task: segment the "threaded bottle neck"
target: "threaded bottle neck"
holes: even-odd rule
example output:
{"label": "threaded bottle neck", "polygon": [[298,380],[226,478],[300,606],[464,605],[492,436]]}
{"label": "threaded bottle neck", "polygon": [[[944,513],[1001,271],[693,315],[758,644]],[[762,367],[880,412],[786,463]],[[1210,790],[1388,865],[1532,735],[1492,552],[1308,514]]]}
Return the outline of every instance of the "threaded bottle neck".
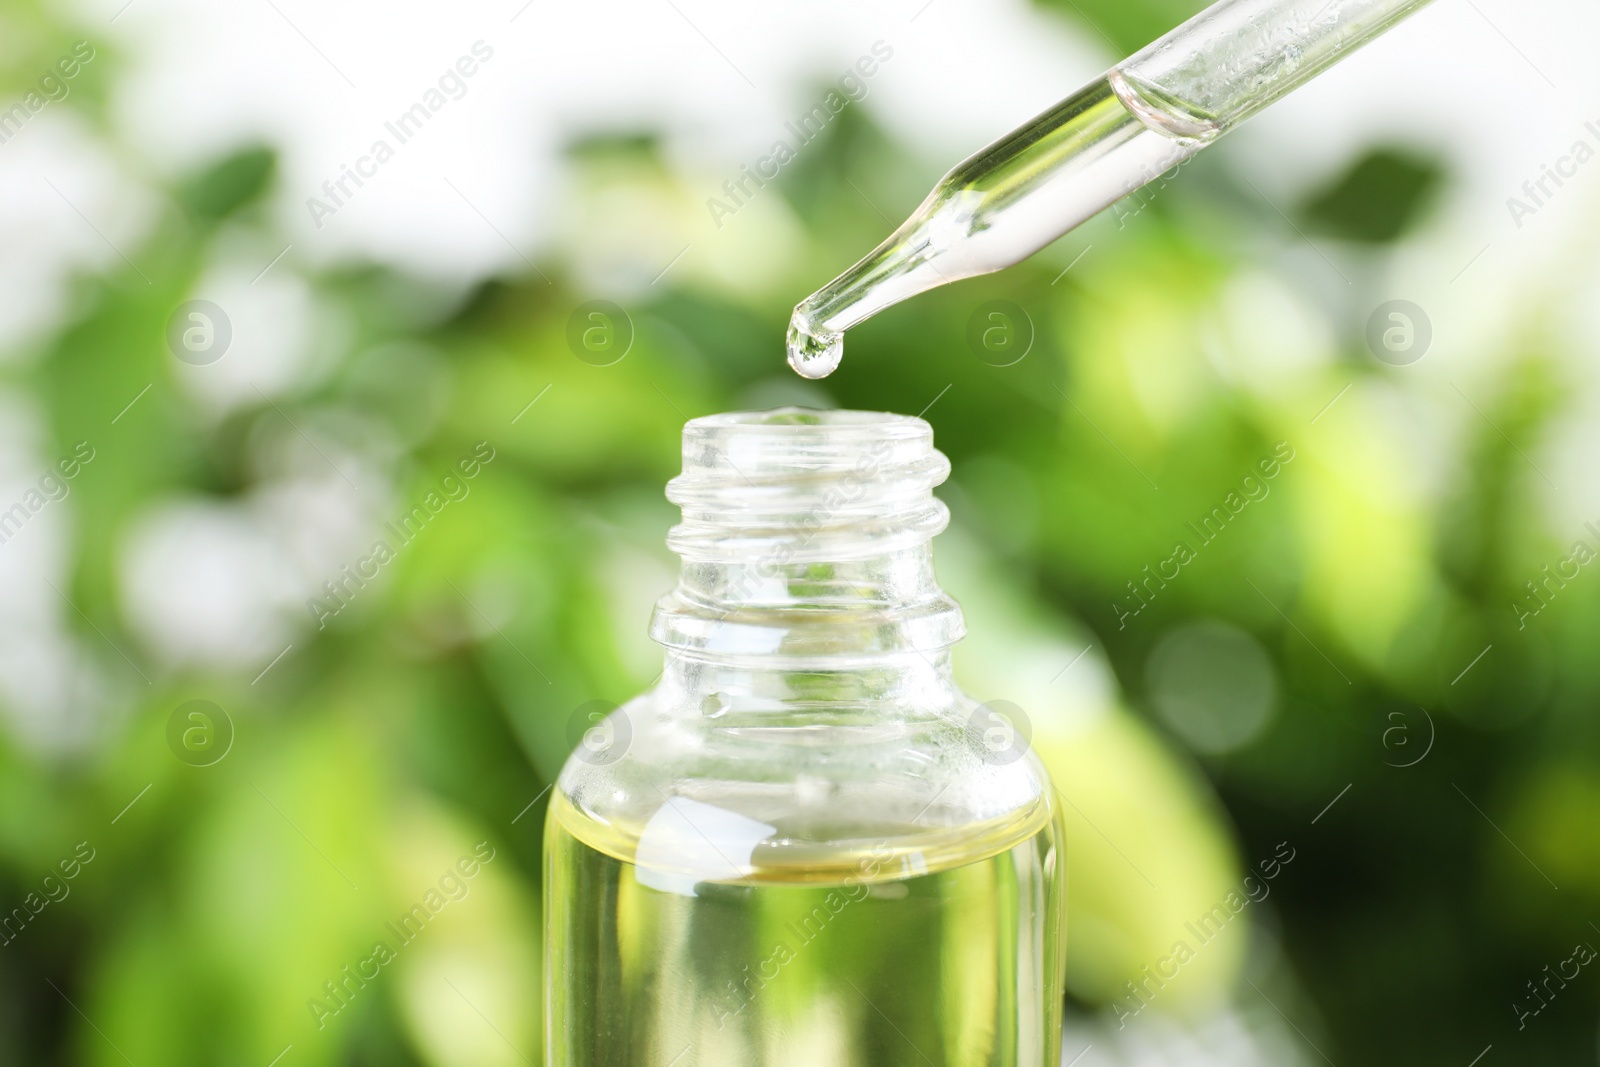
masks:
{"label": "threaded bottle neck", "polygon": [[948,460],[933,447],[931,427],[921,419],[882,413],[791,409],[720,415],[689,421],[683,436],[683,473],[668,483],[667,497],[682,508],[682,522],[669,533],[668,544],[684,561],[678,587],[657,605],[651,636],[670,649],[713,656],[751,656],[826,662],[946,648],[964,633],[959,608],[939,589],[932,568],[931,538],[948,524],[948,510],[931,492],[950,473]]}

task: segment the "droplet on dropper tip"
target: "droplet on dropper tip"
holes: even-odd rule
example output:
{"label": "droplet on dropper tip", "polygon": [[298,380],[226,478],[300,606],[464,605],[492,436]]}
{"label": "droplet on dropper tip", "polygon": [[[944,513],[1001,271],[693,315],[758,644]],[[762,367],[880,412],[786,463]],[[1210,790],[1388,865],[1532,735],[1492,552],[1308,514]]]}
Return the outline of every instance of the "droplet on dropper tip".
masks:
{"label": "droplet on dropper tip", "polygon": [[804,378],[815,380],[823,378],[834,372],[842,360],[843,334],[813,328],[807,318],[797,311],[792,318],[787,335],[787,359],[790,366]]}

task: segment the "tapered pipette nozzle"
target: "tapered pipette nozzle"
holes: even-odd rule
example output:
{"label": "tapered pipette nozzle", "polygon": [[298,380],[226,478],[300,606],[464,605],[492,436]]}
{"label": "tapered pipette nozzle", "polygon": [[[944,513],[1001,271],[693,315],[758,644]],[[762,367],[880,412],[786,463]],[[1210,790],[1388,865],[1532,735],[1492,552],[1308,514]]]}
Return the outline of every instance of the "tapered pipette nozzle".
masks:
{"label": "tapered pipette nozzle", "polygon": [[1382,33],[1430,0],[1221,0],[1072,95],[956,166],[911,217],[873,252],[796,306],[788,334],[789,364],[806,378],[823,378],[840,364],[844,331],[889,306],[940,285],[999,270],[1019,262],[1128,194],[1166,175],[1219,136]]}

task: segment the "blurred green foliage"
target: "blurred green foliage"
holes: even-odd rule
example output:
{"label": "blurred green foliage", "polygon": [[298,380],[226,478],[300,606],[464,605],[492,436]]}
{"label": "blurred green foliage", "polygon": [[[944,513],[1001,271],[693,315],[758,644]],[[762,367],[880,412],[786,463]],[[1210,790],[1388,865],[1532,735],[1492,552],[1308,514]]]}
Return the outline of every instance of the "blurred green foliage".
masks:
{"label": "blurred green foliage", "polygon": [[189,213],[198,219],[209,221],[222,219],[259,196],[266,190],[275,166],[275,154],[266,146],[256,146],[233,153],[176,190],[176,199]]}
{"label": "blurred green foliage", "polygon": [[1420,218],[1431,200],[1436,197],[1444,177],[1443,167],[1433,160],[1388,148],[1377,148],[1362,156],[1325,188],[1310,197],[1301,210],[1311,232],[1347,240],[1378,244],[1395,241]]}
{"label": "blurred green foliage", "polygon": [[[31,358],[6,361],[5,384],[40,413],[42,465],[87,440],[97,454],[73,482],[46,609],[98,680],[88,734],[68,746],[0,732],[0,905],[30,912],[0,953],[0,1064],[269,1064],[438,1065],[537,1062],[541,800],[569,750],[568,715],[587,700],[622,701],[652,681],[658,661],[642,633],[651,600],[672,580],[662,484],[677,471],[681,423],[714,411],[792,401],[925,413],[954,465],[942,573],[972,622],[958,665],[969,691],[1024,705],[1070,807],[1070,986],[1079,1010],[1115,1012],[1129,982],[1286,840],[1298,851],[1264,903],[1162,993],[1156,1011],[1198,1019],[1263,985],[1336,1062],[1466,1064],[1491,1040],[1521,1063],[1592,1061],[1595,994],[1587,975],[1523,1033],[1508,1006],[1592,929],[1600,900],[1595,630],[1600,600],[1582,575],[1524,627],[1508,608],[1572,540],[1544,526],[1522,447],[1561,411],[1565,362],[1538,337],[1504,356],[1502,388],[1454,448],[1436,497],[1407,477],[1410,445],[1380,401],[1411,383],[1365,350],[1363,323],[1260,250],[1283,220],[1208,154],[1122,223],[1103,217],[1022,267],[924,296],[853,330],[842,371],[814,386],[784,369],[778,344],[793,301],[857,256],[918,201],[934,174],[851,108],[707,248],[623,302],[636,337],[625,360],[598,368],[568,349],[568,318],[592,293],[593,247],[560,246],[531,270],[458,294],[372,266],[318,271],[291,255],[273,270],[302,277],[338,326],[316,372],[217,406],[167,348],[168,319],[240,240],[263,264],[285,243],[267,206],[279,180],[270,146],[241,149],[171,186],[151,233],[103,274],[75,278],[69,313]],[[406,512],[482,440],[496,456],[451,505],[323,627],[298,602],[276,606],[285,640],[246,664],[173,658],[130,609],[130,538],[178,502],[236,518],[262,514],[286,487],[315,482],[386,520]],[[1192,752],[1161,717],[1150,655],[1168,636],[1205,619],[1245,632],[1270,662],[1274,716],[1247,744],[1223,753]],[[704,228],[705,180],[673,170],[647,131],[574,146],[571,216],[579,230],[630,245],[607,215],[617,202],[640,203],[669,230]],[[1303,213],[1321,232],[1379,253],[1420,219],[1442,165],[1379,148],[1331,176]],[[480,842],[497,857],[377,979],[347,979],[391,923]],[[210,767],[180,762],[168,744],[168,717],[191,697],[217,702],[237,731],[229,752]],[[965,347],[973,309],[1003,298],[1027,312],[1035,341],[1016,365],[996,368]],[[1126,51],[1181,20],[1180,4],[1065,4]],[[1294,456],[1213,540],[1192,530],[1283,443]],[[19,13],[28,27],[3,67],[14,92],[73,36]],[[76,85],[73,106],[97,123],[114,58],[105,56]],[[60,901],[31,906],[81,841],[94,852]],[[1175,578],[1145,583],[1179,540],[1197,549]],[[349,1006],[317,1013],[331,982]]]}

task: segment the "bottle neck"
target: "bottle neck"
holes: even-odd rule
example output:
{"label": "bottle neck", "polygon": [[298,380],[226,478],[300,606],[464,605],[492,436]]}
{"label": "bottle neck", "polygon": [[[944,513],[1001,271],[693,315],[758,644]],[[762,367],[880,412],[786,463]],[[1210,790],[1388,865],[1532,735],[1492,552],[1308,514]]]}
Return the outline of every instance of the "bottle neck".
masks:
{"label": "bottle neck", "polygon": [[939,588],[933,569],[931,538],[948,523],[948,511],[931,491],[949,473],[948,461],[932,447],[931,428],[918,418],[851,412],[803,412],[792,410],[694,420],[684,430],[684,472],[669,484],[668,497],[683,509],[683,521],[670,532],[667,543],[684,559],[679,584],[657,604],[650,634],[668,650],[664,685],[690,694],[738,694],[761,702],[808,700],[808,690],[846,699],[882,699],[930,685],[948,688],[948,650],[964,633],[960,610]]}
{"label": "bottle neck", "polygon": [[776,725],[780,716],[790,724],[814,724],[822,720],[838,725],[927,718],[955,707],[961,698],[952,677],[948,650],[926,653],[903,653],[880,657],[872,662],[835,663],[824,669],[801,669],[764,660],[668,650],[657,690],[664,708],[681,710],[734,727],[759,719],[759,725]]}

